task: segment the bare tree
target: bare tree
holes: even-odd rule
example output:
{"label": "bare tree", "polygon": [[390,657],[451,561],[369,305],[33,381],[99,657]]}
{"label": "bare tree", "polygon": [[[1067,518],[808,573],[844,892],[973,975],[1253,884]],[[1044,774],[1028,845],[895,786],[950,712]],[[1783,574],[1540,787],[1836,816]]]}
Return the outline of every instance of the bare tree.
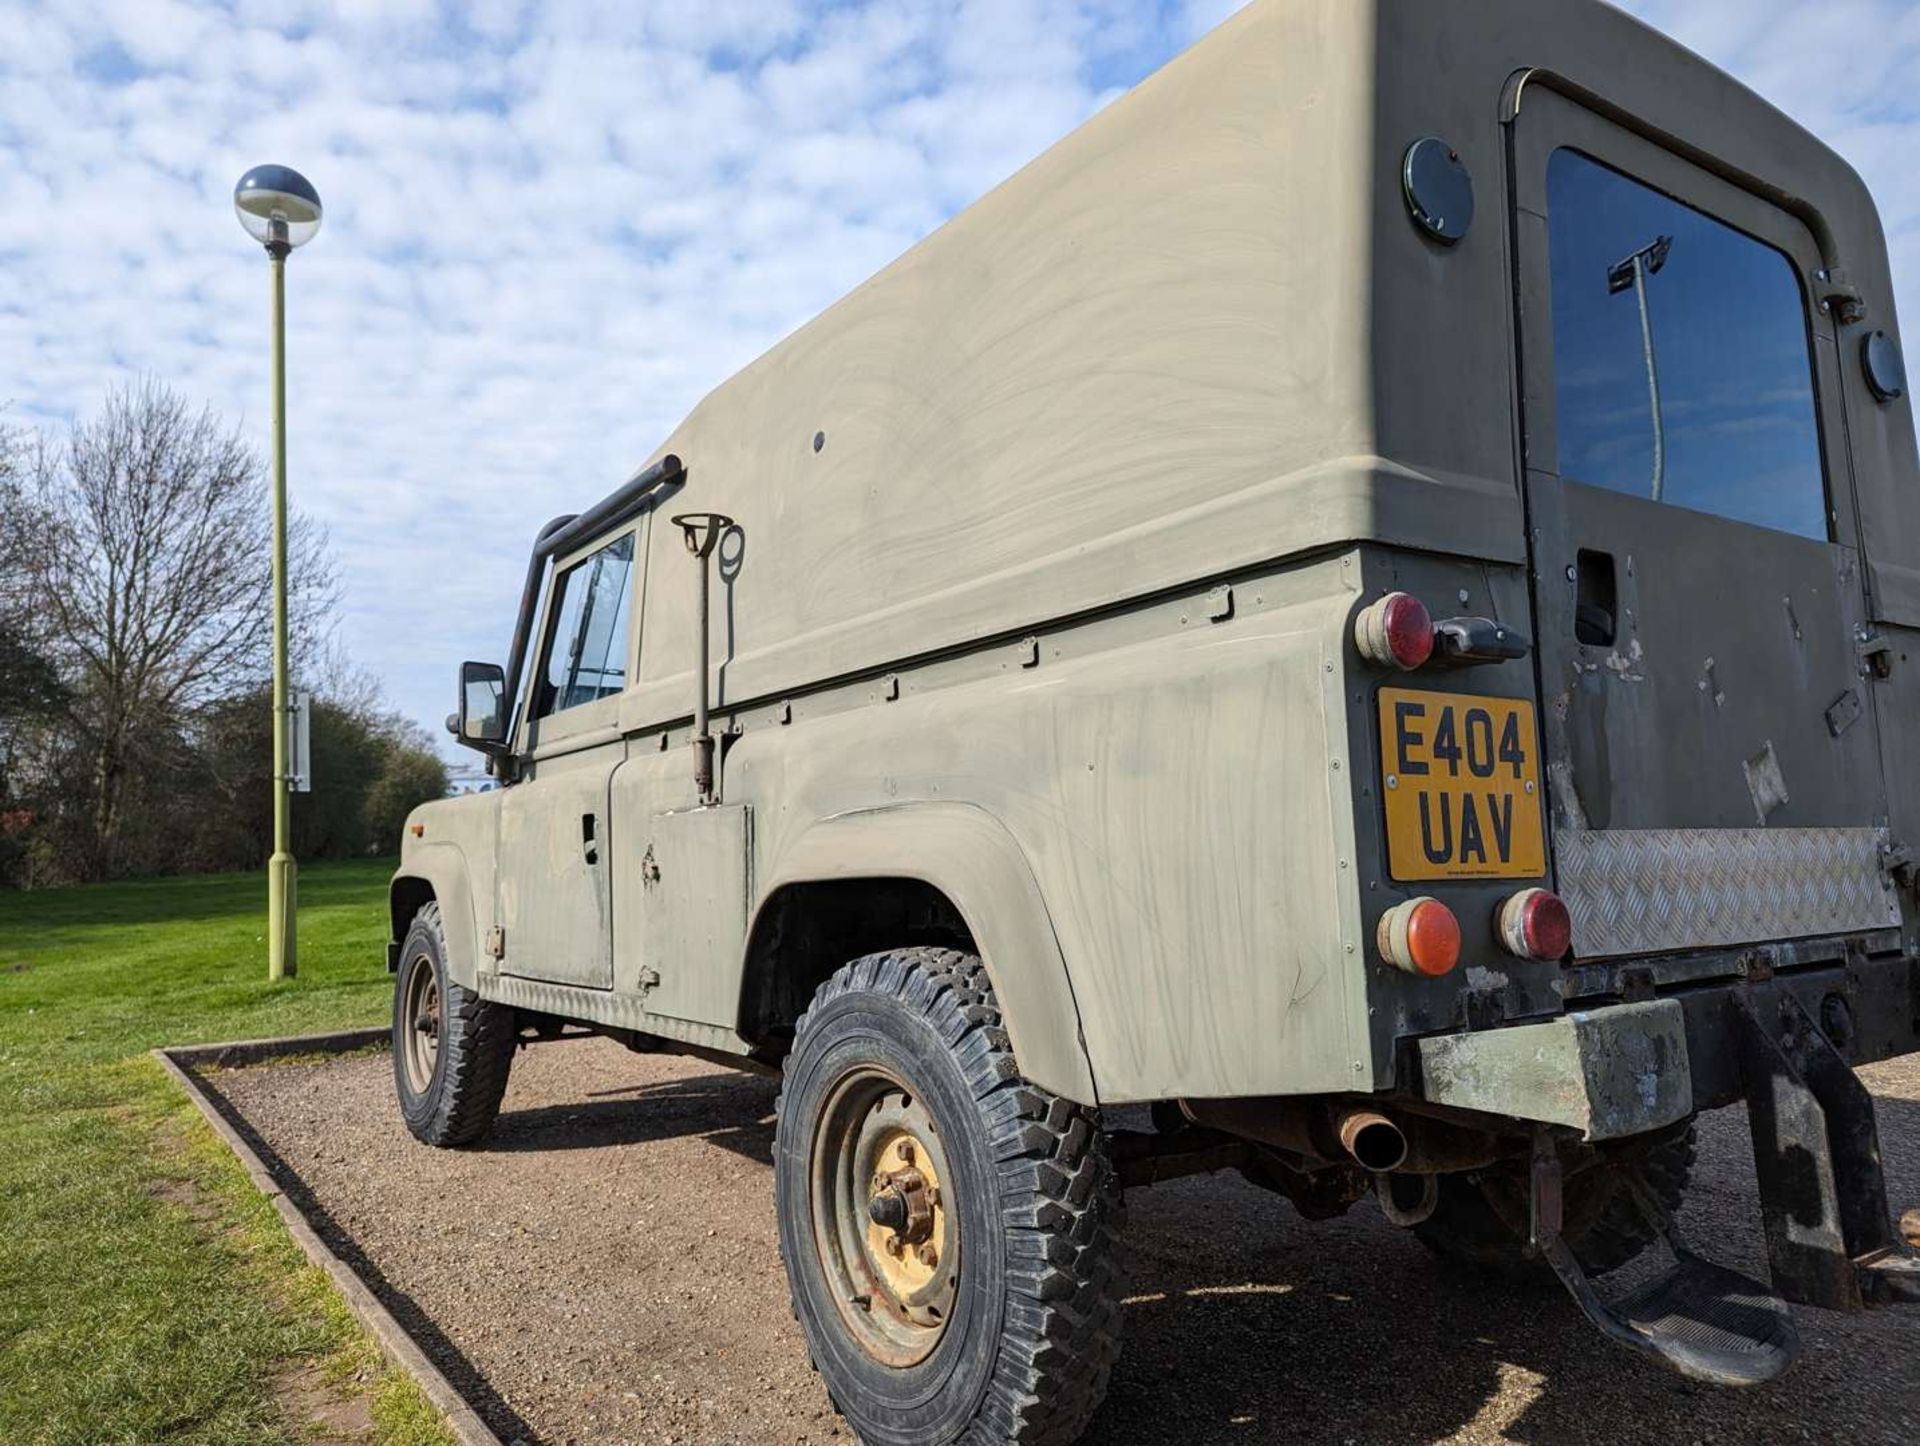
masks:
{"label": "bare tree", "polygon": [[[270,670],[270,522],[262,462],[243,437],[155,380],[110,391],[98,415],[75,423],[62,443],[42,439],[34,452],[25,510],[23,573],[34,625],[74,691],[71,721],[90,755],[89,829],[96,874],[112,870],[130,768],[138,765],[144,742],[175,739],[182,714],[220,697],[257,686]],[[312,652],[324,643],[336,595],[323,532],[297,516],[290,529],[289,568],[298,651]]]}

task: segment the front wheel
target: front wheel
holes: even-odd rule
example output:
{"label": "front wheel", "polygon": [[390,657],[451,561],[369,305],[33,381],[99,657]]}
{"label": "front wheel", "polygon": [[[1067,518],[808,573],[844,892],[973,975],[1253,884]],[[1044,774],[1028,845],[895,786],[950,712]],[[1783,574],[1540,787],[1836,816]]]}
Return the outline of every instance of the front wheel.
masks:
{"label": "front wheel", "polygon": [[776,1114],[775,1188],[780,1240],[794,1308],[832,1400],[861,1439],[877,1446],[933,1446],[954,1442],[1067,1443],[1079,1435],[1103,1395],[1118,1350],[1122,1272],[1118,1249],[1120,1202],[1097,1113],[1021,1080],[984,969],[976,957],[953,950],[914,948],[867,956],[842,968],[820,989],[799,1021]]}
{"label": "front wheel", "polygon": [[452,980],[447,970],[445,940],[438,903],[427,903],[416,914],[402,947],[396,979],[391,1034],[394,1075],[401,1112],[410,1132],[424,1142],[445,1148],[478,1141],[491,1128],[503,1096],[518,1036],[518,1017],[512,1007],[486,1000]]}

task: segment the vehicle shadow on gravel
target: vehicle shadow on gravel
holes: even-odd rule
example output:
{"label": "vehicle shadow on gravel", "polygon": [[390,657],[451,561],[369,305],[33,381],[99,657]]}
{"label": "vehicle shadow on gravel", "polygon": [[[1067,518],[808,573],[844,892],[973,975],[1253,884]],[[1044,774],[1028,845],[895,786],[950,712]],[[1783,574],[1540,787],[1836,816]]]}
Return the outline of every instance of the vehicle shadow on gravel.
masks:
{"label": "vehicle shadow on gravel", "polygon": [[778,1084],[762,1077],[726,1072],[605,1091],[581,1101],[516,1110],[504,1108],[491,1132],[478,1147],[482,1152],[545,1152],[641,1145],[677,1138],[698,1138],[770,1168],[774,1130],[773,1109]]}
{"label": "vehicle shadow on gravel", "polygon": [[[1552,1280],[1508,1282],[1442,1263],[1363,1203],[1341,1220],[1312,1226],[1279,1200],[1228,1176],[1183,1181],[1129,1196],[1134,1263],[1123,1359],[1088,1442],[1434,1442],[1800,1441],[1817,1438],[1894,1444],[1920,1439],[1920,1374],[1912,1349],[1913,1316],[1886,1310],[1853,1317],[1798,1310],[1806,1353],[1790,1373],[1765,1387],[1736,1393],[1694,1385],[1603,1340]],[[1689,1240],[1729,1265],[1765,1277],[1764,1245],[1743,1108],[1703,1117],[1696,1181],[1681,1223]],[[1919,1104],[1883,1096],[1877,1103],[1894,1213],[1920,1202]]]}

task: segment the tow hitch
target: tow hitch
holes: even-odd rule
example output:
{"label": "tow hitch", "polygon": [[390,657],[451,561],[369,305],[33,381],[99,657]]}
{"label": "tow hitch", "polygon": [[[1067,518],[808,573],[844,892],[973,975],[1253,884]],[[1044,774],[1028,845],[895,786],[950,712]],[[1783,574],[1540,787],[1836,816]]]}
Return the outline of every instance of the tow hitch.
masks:
{"label": "tow hitch", "polygon": [[1778,1034],[1767,1031],[1746,995],[1735,995],[1727,1006],[1734,1012],[1770,1258],[1771,1288],[1690,1251],[1658,1200],[1636,1190],[1636,1203],[1673,1256],[1668,1270],[1613,1301],[1603,1298],[1561,1237],[1562,1166],[1549,1128],[1536,1128],[1531,1171],[1531,1241],[1590,1320],[1612,1341],[1662,1361],[1687,1378],[1725,1386],[1757,1385],[1782,1373],[1799,1353],[1799,1336],[1788,1303],[1851,1311],[1884,1304],[1920,1302],[1920,1255],[1896,1232],[1889,1211],[1871,1095],[1793,995],[1782,993]]}

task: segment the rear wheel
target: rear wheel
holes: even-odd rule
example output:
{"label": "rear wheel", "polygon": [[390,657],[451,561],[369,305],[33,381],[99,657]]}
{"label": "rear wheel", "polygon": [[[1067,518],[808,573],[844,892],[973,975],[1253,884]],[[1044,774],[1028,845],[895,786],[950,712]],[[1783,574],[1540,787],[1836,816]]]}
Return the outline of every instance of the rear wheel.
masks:
{"label": "rear wheel", "polygon": [[1121,1271],[1117,1237],[1121,1207],[1097,1113],[1021,1080],[984,969],[974,955],[921,947],[868,956],[845,966],[822,986],[798,1023],[777,1112],[775,1186],[781,1244],[795,1312],[834,1403],[863,1441],[882,1446],[927,1446],[955,1442],[1066,1443],[1076,1439],[1103,1395],[1119,1346]]}
{"label": "rear wheel", "polygon": [[439,904],[430,902],[417,911],[401,950],[396,977],[391,1039],[396,1091],[404,1120],[415,1137],[435,1146],[459,1146],[480,1139],[491,1128],[503,1096],[518,1035],[518,1016],[511,1007],[487,1001],[449,978]]}
{"label": "rear wheel", "polygon": [[[1562,1238],[1589,1275],[1604,1274],[1632,1262],[1658,1235],[1636,1198],[1636,1183],[1671,1216],[1681,1205],[1695,1156],[1695,1128],[1690,1120],[1683,1126],[1646,1141],[1635,1141],[1565,1180]],[[1545,1265],[1527,1252],[1528,1184],[1523,1173],[1441,1175],[1435,1212],[1413,1230],[1437,1255],[1473,1266],[1518,1274],[1545,1272]]]}

